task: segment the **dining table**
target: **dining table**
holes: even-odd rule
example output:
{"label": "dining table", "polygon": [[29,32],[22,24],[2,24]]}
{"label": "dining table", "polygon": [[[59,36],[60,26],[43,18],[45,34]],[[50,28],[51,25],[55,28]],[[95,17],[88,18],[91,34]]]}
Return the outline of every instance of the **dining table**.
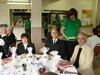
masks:
{"label": "dining table", "polygon": [[35,54],[32,56],[34,57],[28,58],[24,55],[24,57],[20,56],[16,56],[15,59],[12,59],[12,57],[7,57],[9,58],[2,59],[2,64],[0,75],[41,75],[42,73],[50,71],[53,72],[57,73],[59,75],[78,75],[77,69],[71,64],[70,63],[69,61],[62,59],[57,58],[57,55],[55,58],[52,56],[44,54],[43,55]]}

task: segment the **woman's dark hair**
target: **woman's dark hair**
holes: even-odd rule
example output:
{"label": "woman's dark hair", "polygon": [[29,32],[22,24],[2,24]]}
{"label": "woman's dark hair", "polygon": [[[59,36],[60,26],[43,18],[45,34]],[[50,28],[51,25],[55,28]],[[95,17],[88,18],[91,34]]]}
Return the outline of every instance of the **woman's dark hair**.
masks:
{"label": "woman's dark hair", "polygon": [[92,32],[93,32],[94,35],[98,35],[98,29],[97,28],[93,28]]}
{"label": "woman's dark hair", "polygon": [[22,33],[21,36],[21,38],[24,38],[25,37],[29,39],[29,35],[26,33]]}
{"label": "woman's dark hair", "polygon": [[73,16],[74,14],[75,18],[77,18],[77,14],[78,14],[77,10],[75,8],[71,8],[68,13],[68,17],[69,19],[72,14]]}

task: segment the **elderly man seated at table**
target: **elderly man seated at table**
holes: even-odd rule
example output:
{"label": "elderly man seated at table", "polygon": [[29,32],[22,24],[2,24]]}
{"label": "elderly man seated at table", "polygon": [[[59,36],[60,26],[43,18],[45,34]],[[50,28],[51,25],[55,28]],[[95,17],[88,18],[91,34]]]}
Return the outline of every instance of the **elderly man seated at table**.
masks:
{"label": "elderly man seated at table", "polygon": [[50,53],[52,51],[58,51],[58,55],[61,55],[61,58],[66,59],[67,59],[66,50],[65,44],[64,41],[59,39],[58,36],[59,34],[57,30],[56,29],[52,29],[51,32],[52,39],[48,39],[45,44],[46,45],[44,46],[49,48],[49,51],[46,53]]}
{"label": "elderly man seated at table", "polygon": [[9,52],[10,54],[9,48],[12,44],[15,45],[16,41],[15,36],[13,32],[13,29],[10,27],[6,28],[3,28],[2,33],[2,39],[4,40],[5,44],[3,47],[4,52],[6,55],[6,57],[9,57]]}
{"label": "elderly man seated at table", "polygon": [[27,54],[28,52],[27,48],[30,47],[32,47],[32,54],[33,54],[37,53],[35,51],[35,47],[33,43],[29,42],[29,38],[28,34],[24,33],[22,33],[21,38],[21,44],[20,42],[17,46],[17,50],[16,51],[17,55]]}
{"label": "elderly man seated at table", "polygon": [[76,46],[74,50],[73,54],[71,58],[70,63],[74,65],[77,69],[80,74],[81,75],[94,75],[94,72],[92,68],[92,65],[94,54],[93,50],[86,44],[86,37],[84,33],[79,33],[77,38],[78,40],[79,45]]}
{"label": "elderly man seated at table", "polygon": [[14,33],[13,32],[13,28],[12,27],[8,27],[7,30],[7,35],[10,41],[8,42],[12,45],[13,44],[16,44],[16,38]]}

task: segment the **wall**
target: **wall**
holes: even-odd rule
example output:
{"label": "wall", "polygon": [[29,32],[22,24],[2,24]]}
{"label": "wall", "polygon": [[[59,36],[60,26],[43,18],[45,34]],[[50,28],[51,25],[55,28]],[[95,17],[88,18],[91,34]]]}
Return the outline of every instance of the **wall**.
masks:
{"label": "wall", "polygon": [[93,1],[91,0],[60,0],[52,3],[51,1],[51,3],[49,2],[48,1],[43,3],[43,9],[56,10],[69,10],[69,9],[74,7],[78,10],[79,14],[79,18],[81,18],[81,11],[82,9],[86,9],[93,10]]}
{"label": "wall", "polygon": [[[93,13],[92,13],[92,24],[95,25],[95,19],[94,18],[96,18],[96,10],[95,9],[96,8],[96,1],[95,0],[58,0],[58,1],[52,2],[52,1],[49,1],[49,2],[48,1],[45,1],[45,2],[44,1],[42,5],[43,5],[43,9],[48,9],[48,10],[69,10],[70,8],[76,8],[78,10],[78,17],[81,19],[81,13],[82,13],[82,9],[86,9],[86,10],[92,10]],[[91,32],[92,31],[92,27],[81,27],[82,32],[83,30],[87,32]],[[95,27],[95,26],[92,26]],[[94,10],[95,10],[95,11]]]}
{"label": "wall", "polygon": [[[42,5],[42,9],[57,10],[68,10],[73,7],[75,7],[78,11],[79,16],[78,14],[78,16],[81,20],[81,11],[82,9],[86,9],[93,10],[92,21],[92,22],[94,26],[93,27],[95,27],[96,23],[96,21],[97,23],[99,19],[100,21],[100,13],[99,15],[100,11],[99,8],[100,10],[100,4],[99,6],[100,0],[43,0]],[[32,7],[29,5],[12,5],[0,4],[0,17],[1,15],[6,17],[3,18],[5,18],[5,22],[9,25],[10,25],[10,16],[9,18],[10,14],[9,9],[25,9],[23,8],[27,9],[25,8],[29,9]],[[85,28],[90,31],[92,27],[86,27],[82,27],[84,31]],[[98,1],[98,6],[97,4]],[[97,12],[98,9],[98,14]],[[96,9],[97,7],[97,11]],[[97,13],[97,17],[96,15]]]}
{"label": "wall", "polygon": [[0,2],[0,17],[1,15],[4,16],[5,20],[4,19],[5,23],[8,23],[6,24],[10,25],[10,13],[9,9],[30,9],[32,7],[28,5],[15,5],[5,4],[1,4]]}
{"label": "wall", "polygon": [[96,24],[97,26],[100,22],[100,0],[98,0],[97,10],[98,12],[97,13],[96,20]]}
{"label": "wall", "polygon": [[[95,10],[95,6],[94,8],[95,4],[95,1],[97,0],[74,0],[76,1],[72,0],[57,0],[59,1],[53,0],[43,0],[42,9],[48,9],[52,10],[50,9],[55,10],[68,10],[72,7],[74,7],[78,10],[79,14],[79,18],[81,18],[81,11],[82,9],[86,9]],[[15,8],[20,9],[29,8],[27,9],[31,8],[31,6],[25,5],[12,5],[0,4],[0,11],[1,9],[0,13],[3,12],[3,14],[7,16],[8,20],[8,22],[7,20],[8,24],[10,24],[9,21],[9,9],[17,9]],[[98,3],[99,7],[98,5],[99,8],[97,9],[100,9],[100,5]],[[93,12],[93,18],[95,14]],[[98,0],[99,1],[100,3],[100,0]]]}
{"label": "wall", "polygon": [[[9,24],[9,12],[8,7],[3,4],[0,4],[0,16],[3,16],[1,17],[0,18],[0,24],[5,22],[6,23],[4,24]],[[4,22],[2,22],[3,20]]]}
{"label": "wall", "polygon": [[96,19],[97,15],[96,17],[98,11],[97,8],[98,4],[98,0],[93,0],[93,16],[92,17],[93,27],[96,27],[97,23]]}
{"label": "wall", "polygon": [[[3,23],[4,23],[10,26],[10,10],[8,9],[30,9],[32,7],[29,5],[14,5],[4,4],[0,4],[0,24]],[[14,28],[14,33],[17,39],[17,40],[21,40],[20,35],[26,31],[23,30],[25,29],[21,27],[19,28]],[[18,33],[19,32],[21,33]]]}
{"label": "wall", "polygon": [[[68,10],[73,7],[75,7],[78,11],[79,16],[78,14],[78,16],[81,20],[81,11],[82,9],[86,9],[93,10],[93,17],[95,17],[96,13],[95,15],[96,9],[95,11],[96,6],[95,8],[96,4],[96,2],[94,2],[98,0],[96,0],[43,0],[42,5],[42,9],[57,10]],[[10,23],[9,24],[10,21],[9,14],[10,16],[9,12],[9,9],[25,9],[23,8],[28,9],[32,8],[31,7],[30,5],[12,5],[8,4],[10,5],[4,4],[0,4],[0,16],[1,14],[6,16],[7,18],[7,22],[9,25]],[[98,9],[100,9],[100,5],[98,3]],[[92,21],[94,25],[94,20],[95,19],[92,19],[93,21]],[[100,0],[97,1],[99,1],[100,3]],[[100,16],[99,13],[98,15]]]}
{"label": "wall", "polygon": [[34,10],[31,11],[31,21],[32,19],[31,24],[31,35],[32,37],[31,38],[33,43],[35,44],[36,52],[40,52],[39,51],[41,47],[42,41],[41,42],[42,36],[42,27],[41,23],[42,25],[41,18],[41,13],[42,1],[40,0],[32,0],[32,6],[31,7],[33,8],[30,8]]}

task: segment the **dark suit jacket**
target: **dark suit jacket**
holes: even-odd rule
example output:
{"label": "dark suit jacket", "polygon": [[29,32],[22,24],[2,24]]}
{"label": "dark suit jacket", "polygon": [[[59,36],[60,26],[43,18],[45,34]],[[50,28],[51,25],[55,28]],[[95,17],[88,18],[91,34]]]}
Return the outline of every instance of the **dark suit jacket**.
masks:
{"label": "dark suit jacket", "polygon": [[5,54],[8,55],[9,49],[9,48],[12,44],[15,45],[16,43],[15,35],[12,33],[11,34],[3,37],[1,38],[4,40],[5,44],[3,47],[4,51]]}
{"label": "dark suit jacket", "polygon": [[6,44],[9,44],[16,43],[16,39],[14,34],[12,33],[9,35],[7,35],[3,37],[2,38]]}
{"label": "dark suit jacket", "polygon": [[9,42],[10,44],[15,43],[16,43],[16,38],[14,34],[12,32],[9,36],[8,34],[8,38],[10,41]]}
{"label": "dark suit jacket", "polygon": [[3,53],[2,58],[2,59],[7,57],[6,56],[5,54],[2,46],[0,46],[0,52],[2,52]]}
{"label": "dark suit jacket", "polygon": [[[20,55],[24,53],[28,53],[28,51],[26,47],[26,51],[23,44],[24,43],[19,43],[17,46],[17,48],[16,52],[19,56]],[[32,47],[33,49],[32,48],[32,53],[35,54],[36,52],[35,51],[35,47],[33,43],[28,43],[27,47],[28,47]]]}
{"label": "dark suit jacket", "polygon": [[5,43],[3,47],[3,48],[5,55],[8,55],[9,51],[9,47],[11,44],[9,38],[8,40],[9,37],[8,36],[5,36],[1,38],[3,39]]}
{"label": "dark suit jacket", "polygon": [[53,40],[51,39],[50,39],[46,41],[45,46],[46,47],[50,48],[48,49],[50,50],[46,53],[48,53],[55,50],[58,51],[58,54],[61,55],[61,58],[66,59],[67,59],[66,50],[65,44],[63,40],[58,39],[55,44],[53,44]]}
{"label": "dark suit jacket", "polygon": [[46,40],[52,39],[51,32],[48,32],[46,36]]}

